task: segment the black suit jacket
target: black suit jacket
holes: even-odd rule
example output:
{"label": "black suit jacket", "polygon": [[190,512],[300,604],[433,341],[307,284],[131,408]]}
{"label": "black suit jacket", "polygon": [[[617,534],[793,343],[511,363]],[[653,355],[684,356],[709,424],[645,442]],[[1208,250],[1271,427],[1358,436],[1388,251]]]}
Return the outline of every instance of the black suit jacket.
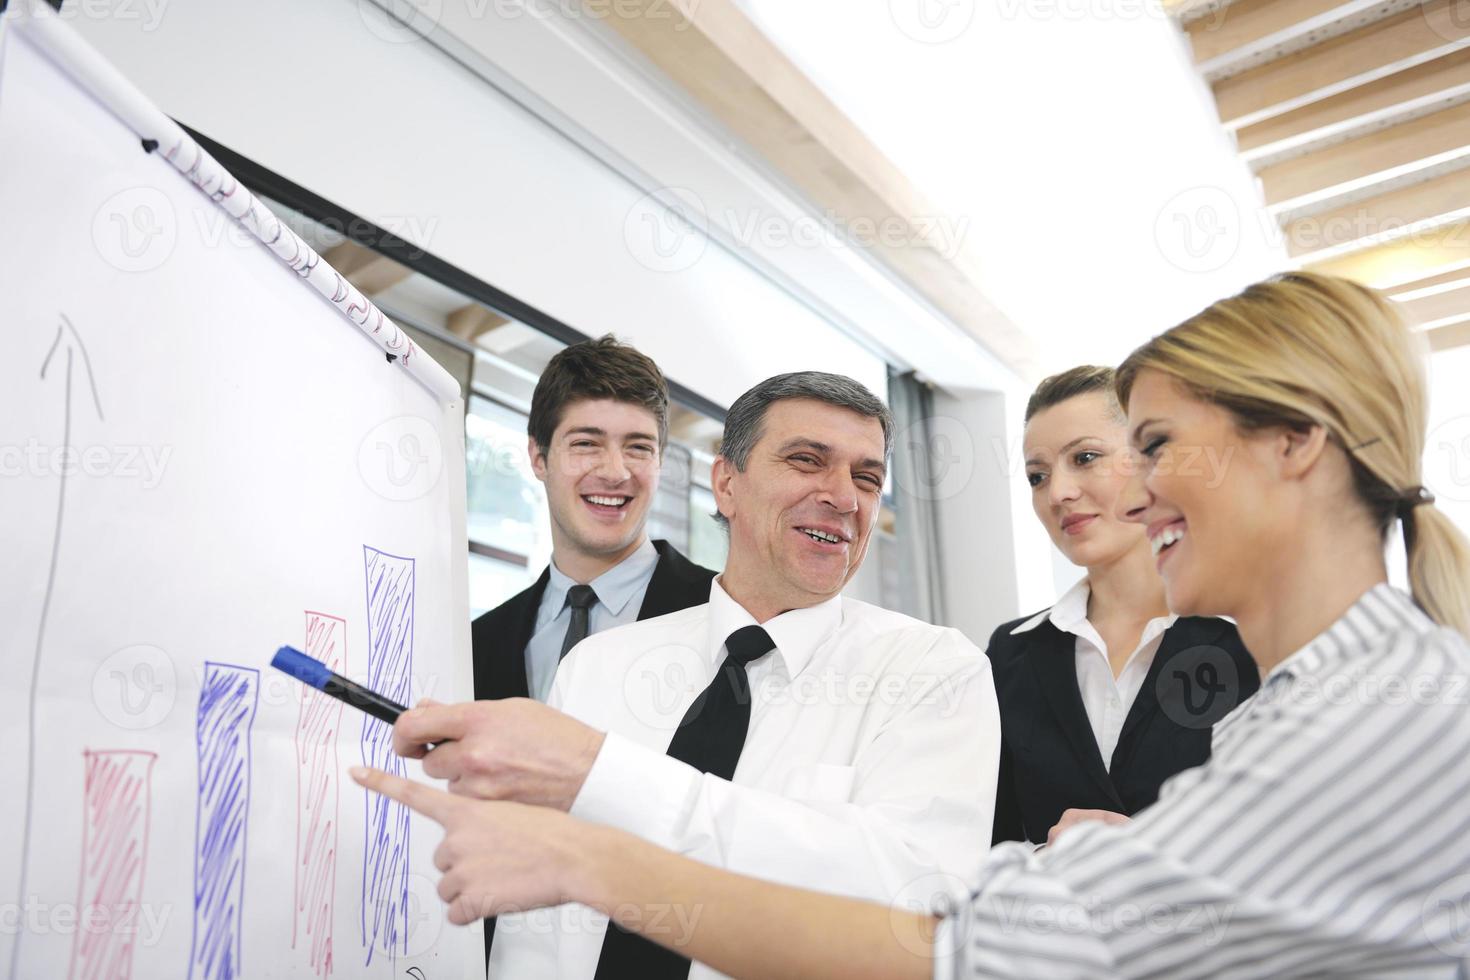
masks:
{"label": "black suit jacket", "polygon": [[[529,696],[525,651],[534,631],[536,617],[549,577],[548,567],[533,585],[475,620],[472,625],[472,649],[475,696],[477,700]],[[691,562],[665,541],[656,539],[653,543],[659,557],[638,613],[638,620],[644,620],[705,603],[709,600],[710,582],[717,573]]]}
{"label": "black suit jacket", "polygon": [[1104,766],[1077,684],[1074,635],[1061,630],[1047,620],[1017,635],[1010,632],[1026,618],[1003,624],[993,633],[988,648],[1001,716],[1002,746],[993,841],[1028,839],[1041,844],[1066,808],[1106,809],[1131,816],[1155,802],[1163,782],[1175,773],[1200,765],[1209,759],[1212,726],[1259,687],[1259,673],[1232,624],[1220,618],[1181,617],[1166,631],[1143,684],[1125,720],[1110,766]]}

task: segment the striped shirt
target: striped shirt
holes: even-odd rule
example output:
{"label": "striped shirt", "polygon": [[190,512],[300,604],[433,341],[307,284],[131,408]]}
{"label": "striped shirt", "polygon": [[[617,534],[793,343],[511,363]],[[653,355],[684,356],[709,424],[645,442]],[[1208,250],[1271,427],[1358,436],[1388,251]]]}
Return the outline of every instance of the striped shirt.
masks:
{"label": "striped shirt", "polygon": [[1301,976],[1470,977],[1470,647],[1458,633],[1437,626],[1402,593],[1382,583],[1369,590],[1332,626],[1274,668],[1254,695],[1214,727],[1212,760],[1167,781],[1157,802],[1126,826],[1089,823],[1070,829],[1054,847],[1035,852],[1022,843],[1005,843],[990,852],[977,890],[944,920],[936,937],[936,980],[981,977],[1067,978],[1296,977]]}

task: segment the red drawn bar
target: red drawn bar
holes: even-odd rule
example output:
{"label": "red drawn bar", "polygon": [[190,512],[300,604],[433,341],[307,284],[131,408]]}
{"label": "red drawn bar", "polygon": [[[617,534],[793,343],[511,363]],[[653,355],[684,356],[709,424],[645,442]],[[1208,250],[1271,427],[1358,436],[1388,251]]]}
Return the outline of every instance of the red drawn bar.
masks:
{"label": "red drawn bar", "polygon": [[148,848],[152,767],[157,753],[135,750],[85,750],[85,761],[82,859],[77,898],[77,923],[69,971],[70,980],[130,980],[139,928],[140,903]]}
{"label": "red drawn bar", "polygon": [[[340,701],[305,686],[295,738],[298,766],[298,794],[295,896],[292,949],[305,934],[310,967],[319,978],[331,974],[333,962],[333,918],[339,822],[338,807],[340,767],[336,750],[343,706]],[[319,612],[307,611],[305,653],[338,673],[346,673],[346,620]]]}

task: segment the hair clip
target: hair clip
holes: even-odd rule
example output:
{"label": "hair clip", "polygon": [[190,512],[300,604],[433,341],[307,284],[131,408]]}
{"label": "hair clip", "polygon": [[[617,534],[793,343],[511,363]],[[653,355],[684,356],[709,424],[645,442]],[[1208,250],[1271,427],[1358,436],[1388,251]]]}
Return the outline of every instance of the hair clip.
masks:
{"label": "hair clip", "polygon": [[1403,491],[1398,498],[1397,513],[1400,518],[1406,517],[1416,507],[1422,504],[1433,504],[1436,498],[1433,493],[1423,486],[1416,486]]}

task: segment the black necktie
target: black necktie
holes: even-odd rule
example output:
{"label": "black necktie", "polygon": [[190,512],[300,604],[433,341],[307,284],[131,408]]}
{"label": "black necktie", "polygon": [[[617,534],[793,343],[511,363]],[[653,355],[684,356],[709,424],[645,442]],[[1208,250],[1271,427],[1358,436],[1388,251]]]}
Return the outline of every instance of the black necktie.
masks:
{"label": "black necktie", "polygon": [[564,658],[575,645],[587,637],[589,630],[589,617],[590,607],[597,602],[598,598],[592,587],[587,585],[574,585],[569,589],[566,600],[571,609],[570,622],[562,644],[559,658]]}
{"label": "black necktie", "polygon": [[[751,711],[751,694],[746,666],[776,647],[764,629],[753,624],[732,632],[725,644],[726,655],[714,679],[689,707],[670,743],[667,754],[700,770],[727,780],[733,777],[747,734]],[[605,938],[594,980],[680,980],[688,975],[690,960],[610,922]]]}

